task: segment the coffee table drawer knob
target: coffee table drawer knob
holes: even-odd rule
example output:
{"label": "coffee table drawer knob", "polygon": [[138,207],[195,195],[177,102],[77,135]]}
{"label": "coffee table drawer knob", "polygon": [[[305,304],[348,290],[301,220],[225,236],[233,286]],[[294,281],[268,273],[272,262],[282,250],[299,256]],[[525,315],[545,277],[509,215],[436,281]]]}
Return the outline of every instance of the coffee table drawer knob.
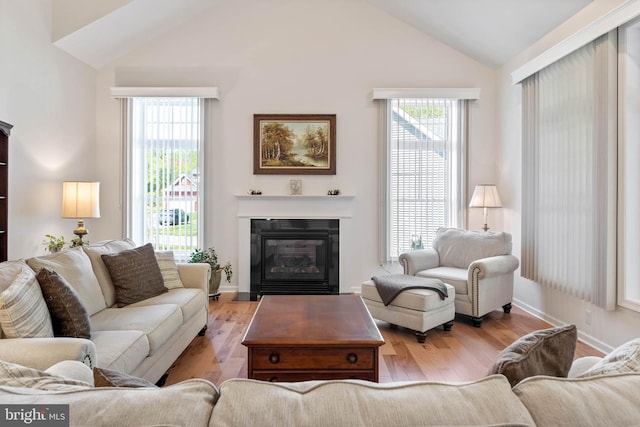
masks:
{"label": "coffee table drawer knob", "polygon": [[357,362],[358,358],[357,354],[353,353],[349,353],[346,359],[348,363],[353,364]]}
{"label": "coffee table drawer knob", "polygon": [[269,355],[269,360],[272,364],[276,364],[279,363],[280,359],[280,355],[277,353],[273,353]]}

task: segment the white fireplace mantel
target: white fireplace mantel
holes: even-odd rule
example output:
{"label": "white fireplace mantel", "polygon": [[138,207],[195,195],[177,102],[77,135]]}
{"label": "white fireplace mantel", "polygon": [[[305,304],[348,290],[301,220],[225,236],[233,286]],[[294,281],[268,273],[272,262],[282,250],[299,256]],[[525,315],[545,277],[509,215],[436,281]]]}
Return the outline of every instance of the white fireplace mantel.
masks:
{"label": "white fireplace mantel", "polygon": [[271,217],[276,218],[348,218],[352,216],[354,196],[344,195],[331,196],[327,195],[237,195],[238,205],[238,217],[257,218]]}
{"label": "white fireplace mantel", "polygon": [[[352,220],[355,196],[344,195],[236,195],[237,203],[238,233],[238,292],[250,292],[250,257],[251,219],[276,218],[304,219],[319,218],[336,218],[340,220],[340,265],[344,266],[343,260],[345,255],[355,249],[350,246],[355,244],[352,227]],[[340,292],[348,292],[352,289],[348,284],[352,281],[348,276],[346,269],[340,267]]]}

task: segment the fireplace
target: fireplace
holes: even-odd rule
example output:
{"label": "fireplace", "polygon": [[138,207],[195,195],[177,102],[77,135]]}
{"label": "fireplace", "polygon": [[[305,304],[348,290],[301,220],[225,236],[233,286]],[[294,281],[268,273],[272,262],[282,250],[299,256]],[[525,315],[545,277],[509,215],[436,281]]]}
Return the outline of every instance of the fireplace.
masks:
{"label": "fireplace", "polygon": [[261,295],[272,294],[339,294],[339,219],[251,219],[251,271],[250,296],[252,300],[259,299]]}

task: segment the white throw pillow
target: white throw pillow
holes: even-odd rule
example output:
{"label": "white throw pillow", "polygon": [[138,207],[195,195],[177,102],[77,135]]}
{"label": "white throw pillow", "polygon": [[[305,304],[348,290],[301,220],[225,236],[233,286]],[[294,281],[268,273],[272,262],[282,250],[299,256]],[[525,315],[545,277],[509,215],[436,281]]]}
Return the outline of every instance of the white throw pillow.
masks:
{"label": "white throw pillow", "polygon": [[156,251],[155,254],[157,261],[159,265],[164,282],[164,286],[168,289],[183,288],[184,286],[180,278],[174,256],[173,251]]}
{"label": "white throw pillow", "polygon": [[615,349],[583,374],[577,377],[581,378],[599,375],[617,373],[633,373],[640,372],[640,338],[636,338],[623,344]]}
{"label": "white throw pillow", "polygon": [[0,294],[0,323],[7,338],[53,337],[53,329],[48,309],[35,275],[28,267],[23,267],[17,275],[10,286]]}

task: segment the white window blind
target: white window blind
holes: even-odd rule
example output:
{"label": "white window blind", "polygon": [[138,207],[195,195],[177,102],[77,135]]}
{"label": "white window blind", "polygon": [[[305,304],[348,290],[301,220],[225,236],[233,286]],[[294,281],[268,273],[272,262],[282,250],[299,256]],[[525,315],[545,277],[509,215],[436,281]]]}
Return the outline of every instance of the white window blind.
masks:
{"label": "white window blind", "polygon": [[615,33],[602,37],[538,72],[523,82],[523,141],[522,276],[610,309],[615,302],[612,293],[615,289],[616,179],[616,152]]}
{"label": "white window blind", "polygon": [[201,200],[203,192],[201,165],[204,131],[204,113],[205,99],[189,97],[134,97],[126,100],[129,121],[127,141],[127,234],[138,244],[151,242],[156,250],[172,250],[177,261],[187,261],[190,254],[201,242]]}
{"label": "white window blind", "polygon": [[461,226],[463,222],[465,194],[465,146],[466,100],[438,99],[395,98],[386,100],[387,141],[385,153],[386,181],[385,250],[386,261],[393,261],[402,253],[418,247],[429,247],[438,227]]}

